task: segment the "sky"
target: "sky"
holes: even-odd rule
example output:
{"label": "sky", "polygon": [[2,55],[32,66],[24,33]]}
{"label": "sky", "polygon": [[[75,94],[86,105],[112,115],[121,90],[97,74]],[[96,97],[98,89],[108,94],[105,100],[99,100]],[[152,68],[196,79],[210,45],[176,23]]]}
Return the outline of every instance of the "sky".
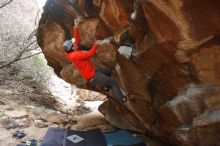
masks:
{"label": "sky", "polygon": [[42,8],[46,2],[46,0],[35,0],[37,1],[40,8]]}

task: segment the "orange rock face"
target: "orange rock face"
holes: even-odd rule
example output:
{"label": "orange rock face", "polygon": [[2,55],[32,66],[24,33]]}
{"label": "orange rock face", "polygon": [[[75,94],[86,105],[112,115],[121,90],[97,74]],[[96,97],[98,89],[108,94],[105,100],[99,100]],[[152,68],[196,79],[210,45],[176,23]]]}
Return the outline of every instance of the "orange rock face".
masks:
{"label": "orange rock face", "polygon": [[[103,93],[103,87],[93,86],[82,78],[79,73],[71,63],[64,57],[63,42],[67,39],[72,38],[71,34],[74,18],[81,16],[83,21],[79,25],[80,36],[82,44],[90,48],[96,39],[105,39],[111,37],[111,42],[107,41],[98,48],[95,56],[91,59],[97,69],[111,71],[113,79],[117,80],[124,92],[135,97],[125,105],[121,105],[111,97],[106,102],[101,105],[99,109],[110,123],[117,127],[134,130],[153,137],[162,143],[179,146],[215,146],[219,145],[220,133],[220,36],[220,0],[184,0],[180,1],[168,0],[94,0],[92,1],[80,0],[73,4],[65,0],[51,1],[47,0],[39,25],[37,33],[38,43],[42,50],[50,66],[54,68],[55,72],[66,81],[81,88],[97,91]],[[121,51],[117,50],[123,46],[126,46]]]}

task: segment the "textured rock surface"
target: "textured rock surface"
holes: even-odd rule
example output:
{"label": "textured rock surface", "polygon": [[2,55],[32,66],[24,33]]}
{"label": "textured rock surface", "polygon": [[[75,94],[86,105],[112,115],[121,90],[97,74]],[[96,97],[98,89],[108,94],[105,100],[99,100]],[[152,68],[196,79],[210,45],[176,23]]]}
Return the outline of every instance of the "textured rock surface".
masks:
{"label": "textured rock surface", "polygon": [[[104,69],[112,71],[112,78],[116,79],[119,83],[124,92],[132,94],[135,98],[126,105],[121,105],[116,101],[110,97],[99,109],[110,123],[118,127],[138,131],[151,136],[165,144],[180,146],[191,146],[195,145],[206,146],[215,146],[219,145],[220,121],[220,87],[217,86],[220,82],[220,1],[216,0],[205,0],[201,1],[197,0],[184,0],[180,1],[170,0],[120,0],[94,0],[92,5],[88,5],[88,1],[83,0],[79,0],[81,11],[74,5],[65,0],[48,0],[45,6],[39,26],[37,35],[38,39],[38,43],[41,47],[48,61],[48,64],[53,67],[58,76],[62,77],[64,80],[81,88],[93,90],[103,93],[103,88],[99,87],[93,87],[83,79],[73,65],[64,56],[62,45],[65,39],[70,38],[73,24],[73,18],[80,15],[84,18],[79,27],[82,44],[90,47],[96,39],[104,39],[110,37],[114,37],[114,42],[107,42],[99,47],[96,54],[92,59],[97,69]],[[122,45],[132,46],[132,52],[129,58],[121,54],[116,50]]]}
{"label": "textured rock surface", "polygon": [[47,121],[53,123],[64,123],[68,121],[69,121],[68,116],[65,114],[63,114],[53,110],[42,108],[35,108],[31,113],[30,111],[30,116],[32,113],[32,117],[38,117],[38,119],[43,119],[41,120]]}

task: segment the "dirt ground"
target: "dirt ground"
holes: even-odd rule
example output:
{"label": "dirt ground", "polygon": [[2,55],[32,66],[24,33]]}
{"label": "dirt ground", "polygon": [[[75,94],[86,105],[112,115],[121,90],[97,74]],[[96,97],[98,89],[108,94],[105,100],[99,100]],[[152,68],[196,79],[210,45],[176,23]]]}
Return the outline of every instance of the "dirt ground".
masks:
{"label": "dirt ground", "polygon": [[[0,146],[15,146],[20,143],[25,142],[28,138],[32,137],[39,141],[41,140],[49,127],[66,127],[76,130],[86,130],[96,128],[100,128],[104,131],[110,131],[114,129],[104,118],[98,111],[96,106],[89,107],[85,105],[91,105],[86,103],[81,100],[76,105],[76,107],[73,107],[72,111],[62,111],[62,107],[63,105],[56,101],[53,95],[49,92],[43,86],[30,76],[22,76],[21,78],[17,72],[16,68],[8,68],[0,71]],[[27,135],[21,139],[13,138],[12,133],[17,130],[23,131]],[[67,121],[57,121],[61,116],[66,117]],[[36,114],[36,109],[42,110]],[[48,116],[45,119],[44,116]]]}
{"label": "dirt ground", "polygon": [[[24,144],[28,139],[33,138],[37,140],[39,145],[49,127],[69,128],[73,130],[87,130],[91,129],[98,128],[102,130],[102,132],[112,131],[116,129],[105,120],[102,114],[97,110],[98,106],[103,102],[94,100],[90,101],[83,101],[82,99],[86,97],[78,99],[73,98],[67,102],[73,102],[66,104],[61,102],[43,85],[35,79],[30,75],[25,74],[24,72],[20,73],[19,69],[13,66],[8,68],[2,69],[0,71],[0,146],[15,146],[18,144]],[[142,137],[148,146],[161,146],[154,139],[147,137]],[[24,132],[26,136],[20,139],[13,137],[13,132],[18,131]],[[98,95],[93,93],[91,95],[87,92],[82,91],[82,96],[93,96],[97,99],[103,99],[103,97],[96,97]]]}

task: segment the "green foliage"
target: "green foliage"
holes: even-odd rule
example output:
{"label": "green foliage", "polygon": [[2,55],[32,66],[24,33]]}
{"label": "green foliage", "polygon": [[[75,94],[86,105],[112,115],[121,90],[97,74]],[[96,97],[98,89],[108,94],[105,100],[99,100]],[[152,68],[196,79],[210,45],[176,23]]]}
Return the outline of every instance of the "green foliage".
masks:
{"label": "green foliage", "polygon": [[[21,80],[28,80],[32,79],[37,81],[45,85],[45,87],[47,83],[50,76],[52,72],[48,65],[47,67],[47,62],[43,54],[39,54],[39,55],[34,56],[20,61],[16,63],[17,66],[21,66],[19,68],[20,70],[17,76],[18,79]],[[30,55],[32,54],[28,54],[26,55]]]}
{"label": "green foliage", "polygon": [[[47,64],[47,63],[46,59],[45,59],[43,54],[39,54],[39,55],[32,57],[26,60],[26,62],[30,62],[28,66],[29,70],[29,72],[33,75],[35,79],[43,83],[44,84],[46,84],[52,72],[52,71]],[[29,60],[31,61],[28,61]]]}
{"label": "green foliage", "polygon": [[33,79],[33,76],[30,75],[25,73],[26,72],[20,71],[18,75],[18,79],[21,80],[29,80]]}
{"label": "green foliage", "polygon": [[45,59],[44,60],[43,55],[40,54],[40,55],[35,56],[31,58],[33,67],[39,68],[43,68],[47,66]]}

